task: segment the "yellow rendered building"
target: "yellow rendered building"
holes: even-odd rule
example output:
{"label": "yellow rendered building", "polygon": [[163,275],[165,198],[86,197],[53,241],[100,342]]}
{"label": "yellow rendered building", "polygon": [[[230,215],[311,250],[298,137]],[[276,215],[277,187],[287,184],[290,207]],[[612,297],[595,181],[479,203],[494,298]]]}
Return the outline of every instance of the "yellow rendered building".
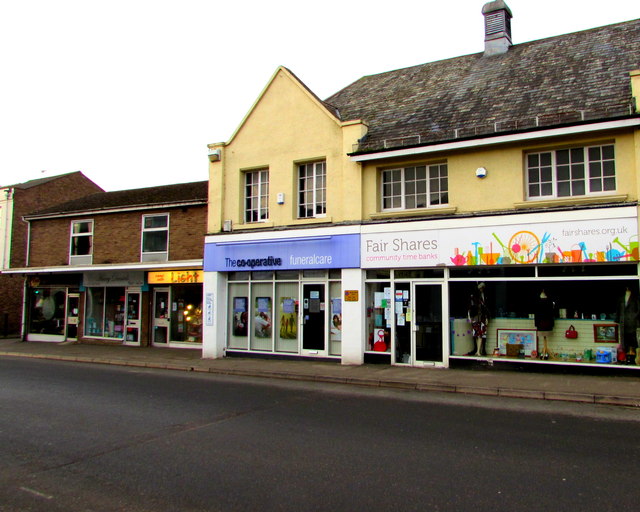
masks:
{"label": "yellow rendered building", "polygon": [[636,368],[640,311],[638,292],[638,171],[640,164],[640,19],[513,46],[509,7],[501,0],[485,4],[485,52],[364,77],[322,101],[288,69],[279,67],[228,142],[209,145],[210,172],[208,230],[205,246],[205,304],[204,357],[251,354],[336,360],[344,364],[378,363],[419,366],[444,366],[472,364],[560,364]]}

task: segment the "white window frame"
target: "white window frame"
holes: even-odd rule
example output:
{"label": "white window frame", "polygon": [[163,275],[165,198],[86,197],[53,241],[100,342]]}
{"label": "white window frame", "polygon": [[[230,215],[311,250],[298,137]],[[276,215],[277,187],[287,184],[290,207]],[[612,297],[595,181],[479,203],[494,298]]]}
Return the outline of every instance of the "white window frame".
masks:
{"label": "white window frame", "polygon": [[[326,187],[327,183],[326,166],[326,160],[311,162],[297,164],[297,191],[298,201],[297,205],[298,213],[298,218],[302,219],[309,218],[321,218],[326,216]],[[301,175],[303,169],[311,171],[311,173],[302,178]],[[301,182],[304,178],[305,183],[310,185],[303,190]],[[321,211],[317,212],[320,207]]]}
{"label": "white window frame", "polygon": [[[380,205],[381,211],[385,211],[422,210],[432,208],[440,208],[449,205],[448,196],[449,196],[448,181],[448,166],[447,162],[441,162],[439,163],[414,165],[387,169],[383,169],[380,176]],[[410,186],[406,176],[408,170],[415,170],[422,167],[425,167],[425,191],[419,193],[414,189],[413,191],[409,190]],[[385,195],[385,176],[392,173],[399,173],[400,179],[396,181],[400,186],[400,190],[398,194],[391,194]],[[423,206],[407,206],[407,200],[408,196],[418,197],[418,195],[426,195],[426,204]],[[400,202],[400,206],[385,206],[385,200],[399,198]],[[435,191],[431,191],[434,181],[437,181],[440,190]],[[432,196],[437,194],[438,198],[438,202],[432,202]],[[431,177],[431,170],[439,172],[437,176]],[[447,181],[443,191],[443,181]]]}
{"label": "white window frame", "polygon": [[[94,223],[93,219],[78,219],[71,221],[70,228],[69,253],[69,265],[79,265],[92,264],[94,240]],[[74,244],[74,239],[77,239],[81,237],[89,237],[89,254],[73,254]],[[89,224],[89,232],[74,233],[74,226],[79,224]]]}
{"label": "white window frame", "polygon": [[[606,143],[565,148],[543,151],[538,151],[526,153],[524,162],[525,170],[525,191],[527,200],[536,201],[551,199],[562,199],[606,195],[615,193],[617,188],[617,178],[615,166],[615,143]],[[569,163],[558,164],[558,154],[562,151],[567,151],[569,155]],[[572,191],[568,194],[559,194],[559,185],[563,183],[568,183]],[[568,167],[569,173],[568,179],[562,179],[559,175],[559,167]],[[610,159],[603,156],[604,148],[612,148],[613,155]],[[580,150],[582,154],[582,161],[573,162],[572,158]],[[605,177],[604,170],[605,162],[613,167],[609,174]],[[584,193],[574,193],[574,187],[581,185],[584,189]],[[613,181],[613,188],[605,189],[605,180]],[[574,169],[578,172],[582,165],[582,177],[573,176]],[[591,158],[591,150],[599,151],[599,157]],[[548,159],[548,163],[540,163],[543,155]],[[537,157],[537,164],[532,165],[531,157]],[[538,187],[537,194],[532,194],[532,187]],[[542,168],[547,173],[546,180],[542,173]],[[542,187],[548,189],[549,193],[543,193]],[[591,189],[598,182],[600,187]]]}
{"label": "white window frame", "polygon": [[[170,242],[170,215],[167,213],[159,213],[155,214],[142,215],[142,218],[140,246],[141,262],[162,261],[168,261]],[[162,251],[145,251],[144,248],[145,233],[153,233],[161,231],[166,231],[167,235],[166,250]],[[151,228],[146,228],[145,223],[146,219],[155,217],[166,217],[166,226]]]}
{"label": "white window frame", "polygon": [[[260,170],[244,171],[244,223],[249,223],[266,222],[269,218],[269,169],[258,169]],[[250,176],[254,181],[250,184],[247,182]],[[266,188],[266,192],[263,188]]]}

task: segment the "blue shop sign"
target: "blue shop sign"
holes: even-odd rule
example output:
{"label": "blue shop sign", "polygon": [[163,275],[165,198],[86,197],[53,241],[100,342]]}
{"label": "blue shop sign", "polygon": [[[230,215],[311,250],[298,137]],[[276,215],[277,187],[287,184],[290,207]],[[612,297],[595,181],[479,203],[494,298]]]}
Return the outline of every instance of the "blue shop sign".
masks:
{"label": "blue shop sign", "polygon": [[233,242],[205,243],[204,266],[204,272],[219,271],[283,270],[306,269],[360,268],[360,234],[339,235]]}

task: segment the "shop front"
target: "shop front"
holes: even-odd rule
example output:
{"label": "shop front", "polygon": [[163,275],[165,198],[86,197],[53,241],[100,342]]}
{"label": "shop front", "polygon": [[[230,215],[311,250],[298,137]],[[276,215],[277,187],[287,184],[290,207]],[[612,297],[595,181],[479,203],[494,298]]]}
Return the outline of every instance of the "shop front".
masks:
{"label": "shop front", "polygon": [[25,338],[29,341],[59,342],[69,340],[76,340],[78,336],[78,328],[80,312],[80,288],[81,274],[54,274],[52,275],[29,275],[26,279],[25,308]]}
{"label": "shop front", "polygon": [[202,348],[203,298],[203,273],[201,269],[186,269],[182,270],[158,271],[148,272],[147,279],[151,295],[151,342],[153,346],[164,347]]}
{"label": "shop front", "polygon": [[366,329],[365,360],[420,366],[426,364],[449,366],[452,362],[476,359],[507,362],[639,367],[637,352],[640,311],[638,288],[638,223],[636,207],[595,208],[595,209],[471,218],[460,220],[449,219],[363,226],[361,240],[361,265],[365,272],[365,314]]}
{"label": "shop front", "polygon": [[[344,274],[354,271],[359,277],[359,234],[341,229],[326,229],[320,235],[319,230],[294,233],[289,232],[287,237],[236,235],[210,237],[205,246],[205,275],[209,277],[204,289],[208,310],[205,321],[212,334],[205,342],[213,353],[218,345],[226,355],[252,353],[259,354],[337,359],[343,356],[343,299],[344,287],[350,278]],[[218,303],[217,314],[214,313],[214,302]]]}
{"label": "shop front", "polygon": [[139,346],[143,338],[143,293],[146,289],[144,271],[122,271],[88,271],[84,273],[82,290],[84,294],[83,338],[108,342],[118,342],[128,345]]}

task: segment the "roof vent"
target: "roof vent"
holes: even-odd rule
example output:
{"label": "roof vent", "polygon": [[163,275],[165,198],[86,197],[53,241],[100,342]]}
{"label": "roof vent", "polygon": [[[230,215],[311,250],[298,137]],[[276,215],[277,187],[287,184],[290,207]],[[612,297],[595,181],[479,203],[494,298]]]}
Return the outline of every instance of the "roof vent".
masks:
{"label": "roof vent", "polygon": [[484,55],[488,56],[506,53],[512,44],[511,35],[511,25],[510,21],[512,17],[511,11],[503,0],[495,0],[485,4],[482,9],[482,13],[485,19],[485,48]]}

